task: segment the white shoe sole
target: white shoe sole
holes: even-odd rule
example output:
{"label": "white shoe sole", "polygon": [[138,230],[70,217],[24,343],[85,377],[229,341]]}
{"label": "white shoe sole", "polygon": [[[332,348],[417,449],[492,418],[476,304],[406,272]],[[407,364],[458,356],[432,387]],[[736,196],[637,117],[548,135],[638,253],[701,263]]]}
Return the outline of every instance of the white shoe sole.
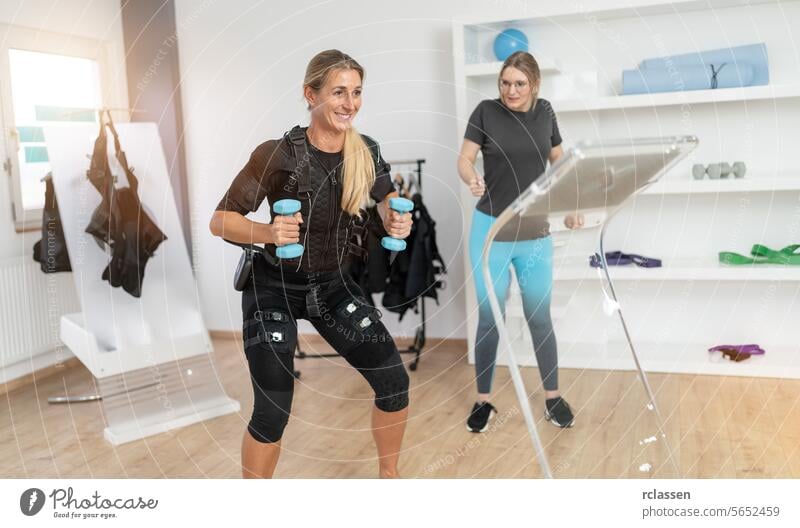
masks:
{"label": "white shoe sole", "polygon": [[485,426],[481,429],[477,431],[473,430],[467,423],[466,428],[469,432],[479,433],[482,433],[488,430],[490,423],[496,414],[496,411],[492,410],[490,413],[489,418],[488,418]]}

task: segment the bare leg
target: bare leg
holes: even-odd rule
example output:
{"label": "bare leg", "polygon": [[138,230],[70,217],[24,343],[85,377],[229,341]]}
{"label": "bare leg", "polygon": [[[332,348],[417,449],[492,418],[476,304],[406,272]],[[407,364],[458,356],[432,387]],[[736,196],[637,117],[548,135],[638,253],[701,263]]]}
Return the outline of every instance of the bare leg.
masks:
{"label": "bare leg", "polygon": [[373,406],[372,423],[373,435],[377,448],[379,460],[379,478],[399,478],[397,466],[408,414],[408,407],[400,411],[394,412],[385,412]]}
{"label": "bare leg", "polygon": [[274,472],[279,458],[281,447],[281,442],[271,443],[264,443],[258,442],[245,428],[241,451],[242,473],[243,478],[247,479],[254,478],[272,478]]}
{"label": "bare leg", "polygon": [[488,402],[490,397],[490,394],[486,393],[478,393],[477,397],[477,401],[482,403],[483,402]]}
{"label": "bare leg", "polygon": [[560,394],[559,390],[554,390],[552,391],[545,391],[545,397],[546,399],[550,399],[555,398],[560,396]]}

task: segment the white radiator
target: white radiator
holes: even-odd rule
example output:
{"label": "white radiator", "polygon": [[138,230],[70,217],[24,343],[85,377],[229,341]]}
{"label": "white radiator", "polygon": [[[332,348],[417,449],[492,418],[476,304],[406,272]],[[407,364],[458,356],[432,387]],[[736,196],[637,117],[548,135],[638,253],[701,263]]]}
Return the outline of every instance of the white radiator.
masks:
{"label": "white radiator", "polygon": [[81,311],[74,284],[72,273],[66,272],[45,275],[41,270],[38,262],[34,262],[30,255],[0,261],[0,367],[4,367],[54,349],[61,344],[59,337],[60,319],[62,314]]}

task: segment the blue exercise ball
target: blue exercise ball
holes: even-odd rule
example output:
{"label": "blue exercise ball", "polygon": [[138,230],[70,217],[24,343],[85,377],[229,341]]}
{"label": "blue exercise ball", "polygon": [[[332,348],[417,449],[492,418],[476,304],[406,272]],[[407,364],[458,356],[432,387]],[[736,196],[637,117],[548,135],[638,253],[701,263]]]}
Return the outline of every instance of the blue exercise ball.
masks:
{"label": "blue exercise ball", "polygon": [[503,61],[507,59],[512,54],[518,51],[528,51],[528,37],[520,30],[511,28],[503,31],[497,36],[494,42],[494,52],[498,60]]}

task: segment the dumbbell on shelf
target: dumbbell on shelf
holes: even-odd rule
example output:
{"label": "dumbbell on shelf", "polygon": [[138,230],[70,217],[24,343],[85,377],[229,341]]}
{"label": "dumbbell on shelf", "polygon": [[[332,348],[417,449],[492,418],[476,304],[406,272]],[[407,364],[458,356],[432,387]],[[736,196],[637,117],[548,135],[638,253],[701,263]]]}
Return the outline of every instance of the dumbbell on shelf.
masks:
{"label": "dumbbell on shelf", "polygon": [[706,174],[711,180],[722,179],[726,179],[732,176],[735,178],[744,178],[746,171],[746,166],[744,162],[738,161],[732,165],[728,162],[712,163],[705,166],[702,164],[696,164],[692,166],[692,174],[694,179],[701,180]]}

